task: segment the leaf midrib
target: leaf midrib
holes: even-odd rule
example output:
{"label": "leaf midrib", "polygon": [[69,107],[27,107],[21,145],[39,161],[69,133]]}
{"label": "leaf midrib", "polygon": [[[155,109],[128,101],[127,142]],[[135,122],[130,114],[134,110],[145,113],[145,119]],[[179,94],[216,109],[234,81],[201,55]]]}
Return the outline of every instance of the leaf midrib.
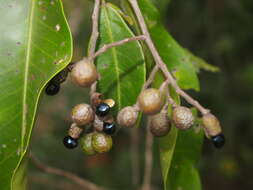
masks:
{"label": "leaf midrib", "polygon": [[[120,110],[121,107],[121,103],[120,86],[120,82],[119,82],[120,80],[118,66],[119,68],[118,60],[117,60],[118,58],[117,53],[115,47],[112,48],[112,53],[115,66],[115,70],[117,78],[117,82],[116,80],[117,86],[117,95],[118,93],[117,97],[119,105],[118,106]],[[107,32],[108,30],[108,35],[112,43],[113,41],[114,43],[114,40],[111,29],[111,25],[109,21],[109,18],[106,5],[104,6],[106,11],[105,12],[106,19],[105,19],[107,23],[108,27],[109,25]]]}
{"label": "leaf midrib", "polygon": [[28,108],[26,107],[28,106],[26,102],[27,98],[27,89],[28,83],[29,65],[32,41],[32,34],[33,22],[34,16],[35,2],[34,0],[30,0],[31,4],[30,6],[31,8],[29,12],[28,27],[28,32],[27,49],[26,53],[27,52],[25,60],[24,75],[24,83],[22,105],[22,124],[21,143],[21,150],[24,151],[24,139],[26,131],[27,117],[26,118],[27,114],[26,113]]}

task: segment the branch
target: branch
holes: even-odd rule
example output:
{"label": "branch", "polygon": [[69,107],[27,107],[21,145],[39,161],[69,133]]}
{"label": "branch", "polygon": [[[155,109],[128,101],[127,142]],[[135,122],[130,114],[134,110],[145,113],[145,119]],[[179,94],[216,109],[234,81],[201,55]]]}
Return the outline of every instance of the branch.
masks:
{"label": "branch", "polygon": [[93,56],[92,59],[94,59],[98,56],[104,53],[105,52],[109,49],[113,47],[121,46],[122,45],[129,42],[139,40],[145,40],[145,36],[143,35],[139,35],[141,36],[137,36],[129,38],[128,38],[115,42],[108,44],[103,45],[103,47],[96,52]]}
{"label": "branch", "polygon": [[148,122],[146,130],[146,139],[145,156],[145,165],[144,178],[141,190],[151,190],[151,177],[152,173],[153,159],[153,136],[150,132],[150,116],[148,119]]}
{"label": "branch", "polygon": [[44,164],[34,156],[35,155],[30,154],[30,158],[32,162],[36,167],[45,172],[48,173],[60,176],[62,176],[74,182],[74,183],[79,185],[85,189],[90,190],[106,190],[103,188],[99,187],[93,183],[88,181],[88,180],[83,179],[72,173],[64,170],[48,166]]}
{"label": "branch", "polygon": [[90,45],[89,56],[88,54],[89,60],[94,55],[96,47],[97,41],[99,35],[98,28],[99,16],[100,4],[100,0],[95,0],[95,3],[92,15],[92,32],[91,36]]}
{"label": "branch", "polygon": [[159,69],[159,68],[156,64],[155,66],[150,74],[148,79],[145,83],[143,87],[143,90],[149,87],[154,80],[156,74]]}
{"label": "branch", "polygon": [[131,159],[132,173],[132,182],[134,187],[135,187],[139,184],[140,176],[140,172],[139,167],[140,169],[139,156],[140,151],[139,148],[139,129],[136,127],[134,127],[130,132],[130,144]]}
{"label": "branch", "polygon": [[197,108],[203,115],[209,113],[210,111],[199,104],[199,102],[195,100],[182,90],[178,85],[176,81],[168,70],[166,65],[161,58],[154,44],[148,31],[147,27],[145,23],[144,17],[143,17],[137,1],[138,0],[129,0],[130,3],[134,11],[140,25],[140,27],[142,32],[146,37],[145,41],[150,50],[157,65],[162,71],[165,77],[169,80],[171,84],[178,94],[182,96],[187,102]]}

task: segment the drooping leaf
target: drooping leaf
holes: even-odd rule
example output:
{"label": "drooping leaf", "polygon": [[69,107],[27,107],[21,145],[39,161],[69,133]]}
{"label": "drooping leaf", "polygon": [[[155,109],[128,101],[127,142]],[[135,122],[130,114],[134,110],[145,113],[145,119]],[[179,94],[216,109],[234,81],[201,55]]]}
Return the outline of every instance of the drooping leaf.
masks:
{"label": "drooping leaf", "polygon": [[[139,42],[135,41],[120,46],[112,48],[97,58],[96,64],[100,74],[101,74],[101,80],[99,80],[99,88],[102,93],[108,98],[113,98],[116,102],[116,107],[115,111],[125,106],[134,104],[138,95],[140,92],[143,84],[144,84],[146,75],[145,72],[145,67],[144,56]],[[106,4],[104,3],[101,8],[100,25],[100,38],[99,47],[104,45],[110,43],[134,36],[134,35],[128,27],[116,8],[110,4]]]}
{"label": "drooping leaf", "polygon": [[200,70],[200,69],[211,72],[219,72],[220,70],[219,68],[213,65],[209,64],[203,59],[192,54],[189,50],[185,49],[186,53],[189,57],[191,62],[195,68],[195,69],[198,73]]}
{"label": "drooping leaf", "polygon": [[24,165],[19,167],[22,160],[27,151],[32,129],[35,119],[39,96],[45,85],[53,76],[67,65],[71,59],[72,49],[72,42],[70,32],[66,22],[60,0],[21,0],[17,1],[9,0],[3,0],[0,6],[0,15],[2,19],[0,27],[0,106],[1,109],[0,114],[0,190],[19,189],[24,189],[23,181],[25,172]]}

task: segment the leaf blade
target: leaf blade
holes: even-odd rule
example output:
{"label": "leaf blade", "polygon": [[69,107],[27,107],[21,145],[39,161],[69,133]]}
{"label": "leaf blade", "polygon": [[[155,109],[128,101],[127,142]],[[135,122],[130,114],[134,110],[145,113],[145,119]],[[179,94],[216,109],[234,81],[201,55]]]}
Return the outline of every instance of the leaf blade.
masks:
{"label": "leaf blade", "polygon": [[0,38],[0,51],[5,53],[0,54],[0,82],[0,104],[1,108],[0,117],[0,131],[1,135],[0,144],[0,166],[1,170],[0,177],[0,189],[10,189],[15,177],[13,177],[18,170],[18,167],[27,150],[30,137],[35,118],[39,95],[48,80],[67,65],[71,58],[72,50],[72,42],[70,32],[65,19],[62,6],[61,1],[57,0],[50,1],[26,0],[15,1],[7,0],[0,5],[0,16],[4,16],[5,18],[0,26],[1,37]]}
{"label": "leaf blade", "polygon": [[[115,111],[120,109],[125,106],[134,104],[139,93],[145,81],[145,74],[146,76],[144,57],[140,44],[137,41],[133,41],[118,47],[114,47],[98,57],[96,62],[98,70],[102,77],[99,83],[99,88],[102,93],[106,96],[115,99],[117,104]],[[117,41],[134,36],[119,13],[115,7],[108,3],[109,4],[103,4],[101,9],[100,26],[100,41],[99,46],[101,47],[105,44],[111,43]],[[124,94],[125,91],[128,94]]]}

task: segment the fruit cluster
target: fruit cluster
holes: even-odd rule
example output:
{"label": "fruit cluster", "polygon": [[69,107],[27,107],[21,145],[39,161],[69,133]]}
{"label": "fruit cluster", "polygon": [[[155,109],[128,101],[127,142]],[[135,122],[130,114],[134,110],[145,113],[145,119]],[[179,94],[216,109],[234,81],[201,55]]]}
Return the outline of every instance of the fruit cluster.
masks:
{"label": "fruit cluster", "polygon": [[[64,138],[63,143],[67,148],[72,149],[78,146],[78,138],[81,142],[83,151],[89,155],[106,152],[110,150],[112,146],[112,140],[111,136],[116,132],[116,125],[114,124],[114,120],[110,112],[115,103],[112,99],[102,99],[102,94],[99,93],[94,91],[90,95],[91,105],[83,103],[77,105],[73,108],[71,116],[73,123],[68,131],[68,135]],[[139,112],[142,112],[150,117],[150,130],[153,135],[157,137],[161,137],[166,135],[170,132],[172,125],[182,130],[186,130],[192,127],[195,120],[191,110],[186,107],[177,105],[168,94],[168,84],[165,88],[162,84],[161,89],[149,88],[143,89],[139,96],[135,105],[126,107],[120,110],[117,116],[117,122],[120,126],[128,128],[134,127],[137,123]],[[79,62],[72,64],[57,75],[50,81],[46,89],[46,93],[49,95],[54,95],[60,90],[60,83],[64,82],[69,72],[70,72],[72,82],[81,87],[92,87],[95,83],[95,86],[99,75],[93,62],[86,58],[85,58]],[[223,146],[225,142],[225,138],[222,132],[218,119],[210,113],[205,113],[202,118],[202,123],[206,136],[211,139],[215,147],[219,148]],[[168,107],[170,103],[172,108],[172,113],[168,115]]]}
{"label": "fruit cluster", "polygon": [[[172,106],[172,112],[171,117],[169,117],[168,110],[168,103],[166,100],[166,93],[164,93],[160,90],[152,88],[148,88],[143,90],[139,96],[136,105],[123,108],[118,114],[117,119],[118,124],[124,127],[134,127],[137,121],[138,116],[138,112],[140,111],[147,115],[151,117],[150,130],[153,135],[157,137],[161,137],[167,135],[170,131],[172,124],[179,129],[186,130],[192,127],[194,123],[194,117],[191,110],[188,108],[183,106],[179,106],[174,103]],[[225,138],[222,132],[221,127],[218,120],[215,116],[210,113],[204,115],[202,119],[203,123],[203,127],[207,137],[211,139],[215,147],[219,148],[223,146],[225,142]]]}

